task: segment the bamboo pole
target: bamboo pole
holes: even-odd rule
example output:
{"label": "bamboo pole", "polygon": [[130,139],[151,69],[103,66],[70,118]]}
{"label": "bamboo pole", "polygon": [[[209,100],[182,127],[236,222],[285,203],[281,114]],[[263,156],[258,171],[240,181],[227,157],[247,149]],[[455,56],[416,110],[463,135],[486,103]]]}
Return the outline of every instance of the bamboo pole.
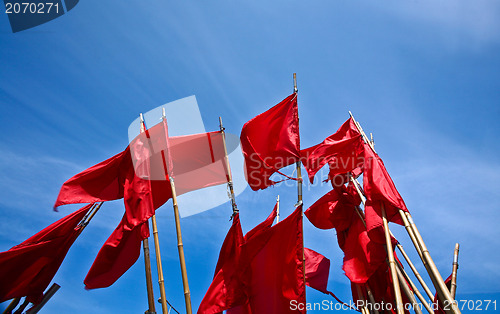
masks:
{"label": "bamboo pole", "polygon": [[229,195],[233,212],[233,218],[239,211],[236,202],[235,198],[234,187],[230,165],[228,157],[226,142],[225,129],[223,126],[221,117],[219,117],[219,125],[222,136],[223,143],[225,156],[225,162],[227,173],[227,179],[228,183],[227,184],[229,192]]}
{"label": "bamboo pole", "polygon": [[[301,162],[300,160],[296,162],[297,178],[297,187],[298,199],[297,206],[301,206],[303,203],[303,198],[302,194],[303,190],[303,186],[301,170]],[[305,260],[304,243],[304,237],[303,240],[303,248],[302,252],[303,268],[303,274],[304,286],[306,282]],[[293,73],[294,92],[297,96],[298,92],[297,83],[296,73]],[[303,220],[303,209],[301,212],[302,218]],[[304,296],[305,294],[306,289],[304,287]]]}
{"label": "bamboo pole", "polygon": [[446,286],[443,279],[430,255],[430,254],[411,216],[408,212],[399,211],[401,216],[405,215],[408,220],[411,227],[414,233],[422,252],[423,256],[427,263],[427,268],[432,282],[440,299],[444,302],[451,305],[451,307],[444,307],[444,311],[448,314],[459,314],[461,313],[457,305],[454,300],[451,296],[450,292]]}
{"label": "bamboo pole", "polygon": [[[182,277],[184,293],[186,309],[186,314],[192,314],[192,309],[190,293],[184,251],[183,246],[179,212],[178,207],[176,191],[175,186],[174,179],[169,171],[173,169],[167,169],[167,164],[170,160],[167,163],[166,157],[171,158],[169,152],[167,152],[167,156],[165,156],[163,151],[162,155],[164,163],[164,168],[165,174],[170,183],[172,198],[176,230],[177,240],[177,244]],[[166,119],[165,108],[162,108],[162,120],[166,123]],[[165,133],[168,141],[168,133],[165,129]],[[166,303],[166,297],[165,300]]]}
{"label": "bamboo pole", "polygon": [[358,296],[358,300],[361,300],[363,304],[363,305],[361,308],[361,313],[364,314],[368,314],[370,313],[367,307],[366,306],[366,302],[360,286],[359,284],[355,284]]}
{"label": "bamboo pole", "polygon": [[386,243],[386,247],[387,251],[391,274],[395,296],[396,302],[396,309],[398,314],[404,314],[401,292],[398,279],[397,280],[396,264],[393,253],[390,233],[389,232],[389,228],[385,208],[383,203],[381,201],[381,209]]}
{"label": "bamboo pole", "polygon": [[457,284],[456,285],[457,279],[458,262],[459,248],[459,243],[456,243],[454,251],[453,268],[452,272],[451,285],[450,293],[452,298],[455,299]]}
{"label": "bamboo pole", "polygon": [[[402,246],[403,245],[399,244],[397,246],[406,261],[410,267],[410,268],[419,282],[429,298],[432,300],[434,296],[433,295],[431,291],[428,287],[427,285],[420,274],[417,270],[412,262],[409,258]],[[414,289],[415,291],[415,288],[411,288]]]}
{"label": "bamboo pole", "polygon": [[16,308],[19,303],[21,299],[22,298],[14,298],[3,312],[3,314],[11,314],[14,309]]}
{"label": "bamboo pole", "polygon": [[417,288],[416,286],[410,278],[408,274],[406,272],[401,265],[397,264],[398,268],[401,272],[406,280],[410,285],[414,293],[419,299],[422,303],[423,305],[429,313],[430,314],[434,314],[434,312],[431,307],[430,307],[428,302],[423,296]]}
{"label": "bamboo pole", "polygon": [[51,287],[44,293],[42,301],[38,304],[29,309],[28,312],[31,314],[35,314],[39,312],[52,297],[59,289],[60,287],[58,284],[54,283],[53,283]]}
{"label": "bamboo pole", "polygon": [[[145,266],[145,273],[147,293],[148,303],[148,309],[144,314],[152,314],[156,313],[154,295],[152,276],[151,262],[149,244],[149,239],[145,238],[142,242],[143,246],[143,250]],[[146,128],[144,118],[142,113],[140,113],[140,133],[145,132]],[[155,247],[158,243],[159,248],[159,242],[155,240]],[[161,283],[160,285],[160,291],[162,290]],[[160,258],[160,264],[161,262],[161,256]],[[158,272],[158,277],[160,274]],[[161,276],[163,277],[162,273]],[[162,277],[162,283],[163,279]]]}
{"label": "bamboo pole", "polygon": [[176,228],[178,246],[178,250],[182,277],[186,307],[186,314],[192,314],[192,310],[190,294],[189,286],[184,253],[183,247],[181,230],[179,213],[176,194],[175,189],[174,179],[170,176],[170,182],[172,193],[172,198],[174,211],[174,215]]}
{"label": "bamboo pole", "polygon": [[[158,277],[158,281],[160,289],[160,301],[162,305],[162,311],[164,314],[168,314],[168,308],[166,298],[166,294],[165,289],[163,272],[162,265],[160,248],[159,244],[159,240],[157,224],[156,217],[154,214],[151,219],[153,230],[153,235],[155,246],[155,253],[157,265]],[[149,301],[149,296],[148,299]]]}
{"label": "bamboo pole", "polygon": [[413,306],[413,310],[414,310],[416,314],[422,314],[422,311],[413,293],[410,289],[399,267],[396,267],[396,269],[399,281],[403,291],[408,299],[409,299]]}
{"label": "bamboo pole", "polygon": [[[453,300],[449,291],[445,284],[443,279],[438,270],[420,234],[409,213],[399,210],[400,216],[404,220],[403,216],[406,215],[406,217],[410,223],[410,227],[414,234],[414,238],[409,234],[418,252],[420,247],[420,251],[422,254],[422,259],[435,288],[441,300],[452,305],[444,309],[447,314],[461,314],[457,304]],[[376,153],[373,143],[368,138],[359,123],[354,118],[351,112],[349,111],[350,115],[366,143],[368,143],[372,150]]]}
{"label": "bamboo pole", "polygon": [[367,282],[365,285],[365,286],[367,293],[369,299],[371,304],[373,305],[373,310],[374,314],[379,314],[379,312],[376,308],[376,302],[372,292]]}
{"label": "bamboo pole", "polygon": [[15,314],[22,314],[25,309],[29,304],[30,303],[25,297],[25,300],[24,301],[14,313]]}

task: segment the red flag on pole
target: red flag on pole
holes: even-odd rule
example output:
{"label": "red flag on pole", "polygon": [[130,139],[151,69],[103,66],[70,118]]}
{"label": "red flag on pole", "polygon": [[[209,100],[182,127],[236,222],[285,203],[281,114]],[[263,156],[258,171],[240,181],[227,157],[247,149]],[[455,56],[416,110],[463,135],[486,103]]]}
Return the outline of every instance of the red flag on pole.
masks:
{"label": "red flag on pole", "polygon": [[329,294],[327,288],[330,266],[330,260],[319,253],[307,248],[304,248],[305,262],[306,285],[319,291],[324,293]]}
{"label": "red flag on pole", "polygon": [[385,243],[381,210],[382,203],[384,206],[388,221],[403,225],[403,222],[399,214],[399,209],[407,212],[408,210],[403,199],[397,190],[392,179],[388,173],[381,158],[371,149],[369,145],[364,143],[364,163],[363,186],[366,198],[365,211],[367,228],[371,238],[381,243]]}
{"label": "red flag on pole", "polygon": [[[216,270],[218,271],[199,308],[198,313],[219,313],[226,309],[230,314],[240,313],[271,313],[275,314],[295,312],[302,313],[306,311],[294,311],[289,308],[292,300],[305,304],[305,287],[302,260],[302,216],[300,207],[288,217],[279,223],[271,227],[272,221],[276,214],[275,209],[267,219],[249,232],[240,244],[241,239],[235,230],[240,230],[239,221],[233,222],[233,226],[227,236],[220,254]],[[310,253],[313,259],[309,265],[311,285],[321,289],[325,288],[325,260],[320,258],[320,254]]]}
{"label": "red flag on pole", "polygon": [[243,285],[242,274],[237,270],[240,264],[241,252],[241,246],[244,242],[239,217],[239,213],[233,217],[233,223],[224,241],[219,255],[219,259],[215,271],[214,278],[200,305],[197,313],[214,314],[245,303],[247,297],[245,293],[245,288]]}
{"label": "red flag on pole", "polygon": [[250,187],[254,190],[264,189],[277,183],[269,178],[276,172],[290,179],[293,179],[280,172],[279,170],[300,160],[300,143],[298,117],[297,94],[294,93],[286,98],[281,102],[265,112],[255,117],[249,121],[243,126],[240,137],[241,145],[245,161],[246,178]]}
{"label": "red flag on pole", "polygon": [[357,129],[352,118],[349,118],[335,133],[328,137],[321,143],[306,149],[301,150],[301,159],[308,173],[311,184],[315,175],[322,167],[328,163],[330,167],[330,172],[329,176],[333,177],[334,175],[346,173],[360,167],[362,164],[361,156],[363,151],[363,141],[361,135]]}
{"label": "red flag on pole", "polygon": [[80,231],[79,223],[90,209],[92,205],[86,205],[80,209],[55,222],[20,244],[13,247],[10,250],[0,253],[0,303],[12,298],[27,296],[27,300],[33,303],[40,302],[44,291],[47,287],[59,268],[65,257],[69,249],[79,235]]}

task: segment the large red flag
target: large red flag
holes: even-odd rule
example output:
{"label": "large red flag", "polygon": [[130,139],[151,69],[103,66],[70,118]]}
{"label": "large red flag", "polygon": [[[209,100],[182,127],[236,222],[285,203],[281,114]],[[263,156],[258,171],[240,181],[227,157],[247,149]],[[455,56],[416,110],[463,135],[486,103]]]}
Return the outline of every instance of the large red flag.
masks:
{"label": "large red flag", "polygon": [[404,225],[399,213],[399,209],[407,212],[408,210],[403,199],[400,195],[387,171],[381,158],[372,150],[368,144],[364,144],[364,163],[363,186],[366,198],[365,211],[367,228],[371,238],[378,242],[385,243],[381,209],[383,203],[388,221]]}
{"label": "large red flag", "polygon": [[290,179],[291,178],[278,171],[282,168],[299,161],[300,157],[300,143],[298,117],[297,94],[294,93],[267,111],[255,117],[243,125],[240,137],[241,145],[245,160],[246,178],[250,187],[254,190],[264,189],[276,183],[275,181],[270,180],[271,175],[276,172],[281,174]]}
{"label": "large red flag", "polygon": [[311,184],[315,175],[322,167],[328,163],[330,167],[330,176],[332,177],[337,174],[343,174],[358,168],[363,164],[361,158],[363,150],[363,140],[352,118],[349,118],[335,133],[328,137],[321,143],[306,149],[301,150],[301,159],[308,173]]}
{"label": "large red flag", "polygon": [[302,209],[300,205],[290,216],[267,230],[249,239],[242,247],[242,270],[245,274],[244,278],[249,297],[248,305],[252,313],[272,314],[291,313],[305,313],[305,310],[293,310],[294,301],[305,305],[305,289],[303,261]]}
{"label": "large red flag", "polygon": [[344,252],[344,258],[343,269],[347,277],[354,283],[365,283],[378,268],[382,264],[386,262],[387,254],[385,247],[381,244],[371,240],[361,219],[353,219],[353,223],[348,230],[345,242],[341,248]]}
{"label": "large red flag", "polygon": [[44,291],[47,287],[59,268],[65,257],[69,249],[79,235],[80,231],[79,223],[87,213],[92,205],[87,205],[50,225],[25,241],[0,254],[0,303],[12,298],[27,296],[27,300],[34,303],[40,302]]}

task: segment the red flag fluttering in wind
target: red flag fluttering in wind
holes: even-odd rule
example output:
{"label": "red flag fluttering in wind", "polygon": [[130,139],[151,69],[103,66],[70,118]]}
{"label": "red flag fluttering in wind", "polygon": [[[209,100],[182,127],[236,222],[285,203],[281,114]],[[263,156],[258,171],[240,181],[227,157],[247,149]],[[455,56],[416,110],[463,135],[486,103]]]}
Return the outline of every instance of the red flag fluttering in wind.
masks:
{"label": "red flag fluttering in wind", "polygon": [[367,228],[371,238],[377,242],[385,243],[381,210],[381,206],[383,203],[388,221],[403,225],[403,222],[399,214],[399,210],[408,211],[404,201],[397,190],[381,159],[371,148],[368,144],[364,144],[364,163],[363,186],[366,198],[365,211]]}
{"label": "red flag fluttering in wind", "polygon": [[307,248],[304,248],[305,262],[306,285],[317,290],[326,294],[330,294],[327,288],[330,266],[330,260],[319,253]]}
{"label": "red flag fluttering in wind", "polygon": [[[274,211],[265,222],[260,224],[250,232],[238,249],[236,247],[241,239],[234,231],[235,223],[226,237],[217,266],[218,271],[199,308],[198,313],[219,313],[226,309],[230,313],[269,313],[278,314],[291,312],[290,305],[292,300],[305,304],[305,288],[302,256],[303,248],[301,207],[298,207],[291,215],[271,228],[272,221],[270,217],[276,217]],[[317,273],[312,283],[324,287],[324,264],[319,268],[311,264],[310,269],[314,269]],[[227,251],[226,243],[231,243],[233,247]],[[322,262],[318,258],[316,262]],[[305,312],[297,310],[298,313]],[[235,255],[231,256],[228,252]]]}
{"label": "red flag fluttering in wind", "polygon": [[289,179],[293,179],[278,171],[282,168],[292,164],[300,160],[300,143],[298,117],[297,94],[294,93],[267,111],[255,117],[243,125],[240,137],[241,145],[245,160],[245,174],[249,185],[254,191],[266,188],[277,183],[277,182],[270,180],[271,175],[276,172],[280,173]]}
{"label": "red flag fluttering in wind", "polygon": [[308,173],[311,184],[315,175],[322,167],[328,163],[330,167],[330,176],[346,173],[362,166],[362,161],[359,157],[363,154],[363,140],[352,118],[349,118],[335,133],[328,137],[321,143],[301,151],[301,159]]}
{"label": "red flag fluttering in wind", "polygon": [[69,249],[79,235],[80,231],[79,223],[90,209],[92,205],[87,205],[50,225],[25,241],[7,251],[0,253],[0,303],[12,298],[27,296],[28,301],[36,304],[41,301],[44,291],[56,273],[64,259]]}

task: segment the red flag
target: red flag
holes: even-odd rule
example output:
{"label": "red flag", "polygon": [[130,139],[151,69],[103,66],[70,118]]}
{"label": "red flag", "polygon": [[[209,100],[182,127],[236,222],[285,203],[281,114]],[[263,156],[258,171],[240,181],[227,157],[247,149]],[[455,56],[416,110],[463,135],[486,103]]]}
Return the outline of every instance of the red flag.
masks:
{"label": "red flag", "polygon": [[327,287],[329,274],[330,264],[330,260],[318,253],[308,248],[304,248],[305,262],[306,285],[319,291],[324,293],[329,294]]}
{"label": "red flag", "polygon": [[316,227],[320,229],[327,229],[336,228],[338,233],[345,230],[351,225],[354,213],[355,213],[355,206],[359,205],[361,200],[357,194],[354,194],[343,185],[332,190],[319,199],[305,211],[305,214],[311,223]]}
{"label": "red flag", "polygon": [[330,176],[346,173],[361,166],[362,160],[359,158],[363,151],[363,140],[351,117],[335,133],[328,137],[321,143],[300,151],[301,159],[309,175],[310,182],[313,183],[315,174],[327,163],[330,165]]}
{"label": "red flag", "polygon": [[213,314],[220,313],[225,310],[245,303],[246,299],[245,289],[240,278],[241,274],[238,270],[241,256],[241,246],[244,242],[239,217],[239,213],[233,217],[233,223],[224,241],[219,255],[219,259],[216,268],[214,278],[200,305],[197,313]]}
{"label": "red flag", "polygon": [[108,287],[114,283],[118,279],[136,262],[140,255],[141,245],[143,239],[149,237],[149,227],[147,221],[131,229],[127,229],[125,214],[120,223],[101,248],[88,273],[84,281],[87,289],[92,289]]}
{"label": "red flag", "polygon": [[40,302],[44,291],[47,287],[59,268],[65,257],[69,249],[79,235],[80,231],[79,223],[87,213],[92,205],[87,205],[50,225],[25,241],[0,254],[0,302],[13,298],[27,296],[28,301],[35,303]]}
{"label": "red flag", "polygon": [[243,126],[240,137],[241,145],[245,160],[246,178],[252,190],[264,189],[276,183],[275,181],[270,180],[271,175],[276,172],[280,173],[289,179],[291,178],[278,171],[279,169],[288,166],[300,160],[300,143],[298,117],[297,95],[294,93],[267,111],[255,117],[249,121]]}
{"label": "red flag", "polygon": [[243,276],[250,297],[248,303],[252,313],[271,313],[275,314],[286,313],[305,313],[305,310],[291,310],[292,301],[305,304],[305,287],[302,256],[303,252],[302,209],[300,205],[290,216],[267,230],[249,239],[242,247],[242,270],[247,275]]}
{"label": "red flag", "polygon": [[365,227],[361,219],[353,219],[353,223],[348,230],[344,245],[340,248],[345,252],[343,269],[347,277],[354,283],[365,283],[370,277],[377,270],[381,264],[385,263],[387,255],[387,252],[385,248],[382,244],[372,241],[369,237]]}
{"label": "red flag", "polygon": [[385,210],[388,221],[404,225],[399,213],[399,209],[407,212],[408,210],[402,198],[397,190],[380,157],[370,148],[368,144],[364,144],[364,165],[363,186],[366,198],[365,209],[367,228],[371,238],[379,242],[384,243],[385,241],[383,229],[383,224],[381,216],[381,204],[384,205]]}

